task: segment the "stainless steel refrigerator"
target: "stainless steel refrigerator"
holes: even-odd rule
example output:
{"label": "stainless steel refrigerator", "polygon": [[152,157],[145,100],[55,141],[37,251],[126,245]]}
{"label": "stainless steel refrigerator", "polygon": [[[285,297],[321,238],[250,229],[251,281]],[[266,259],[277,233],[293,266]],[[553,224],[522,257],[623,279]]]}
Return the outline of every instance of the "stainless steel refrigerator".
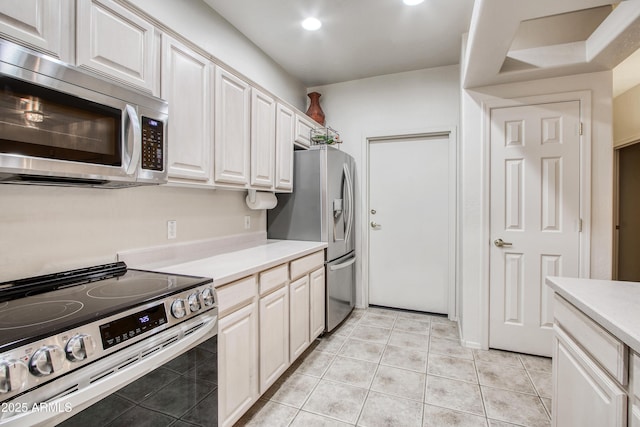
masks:
{"label": "stainless steel refrigerator", "polygon": [[267,230],[268,238],[327,242],[325,269],[326,285],[326,331],[331,331],[351,312],[355,303],[355,199],[354,195],[355,163],[351,156],[331,146],[319,145],[307,150],[294,151],[294,191],[289,194],[278,194],[278,205],[267,213]]}

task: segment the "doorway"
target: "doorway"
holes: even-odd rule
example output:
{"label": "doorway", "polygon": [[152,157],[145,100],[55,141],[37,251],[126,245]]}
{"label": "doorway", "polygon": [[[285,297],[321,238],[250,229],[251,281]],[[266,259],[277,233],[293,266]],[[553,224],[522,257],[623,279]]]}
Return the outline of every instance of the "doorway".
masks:
{"label": "doorway", "polygon": [[368,280],[369,304],[455,316],[456,193],[456,143],[450,132],[374,138],[368,139],[368,205],[366,209],[368,245]]}
{"label": "doorway", "polygon": [[640,191],[640,166],[640,142],[617,149],[617,201],[616,246],[616,279],[624,281],[640,281],[640,263],[638,263],[638,255],[640,251]]}

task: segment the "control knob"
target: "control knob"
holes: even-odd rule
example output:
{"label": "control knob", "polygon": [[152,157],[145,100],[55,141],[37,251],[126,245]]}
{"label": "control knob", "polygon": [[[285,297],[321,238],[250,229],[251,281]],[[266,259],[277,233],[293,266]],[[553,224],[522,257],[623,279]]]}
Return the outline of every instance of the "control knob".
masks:
{"label": "control knob", "polygon": [[191,312],[195,312],[200,310],[201,306],[199,298],[199,292],[196,292],[188,296],[188,301]]}
{"label": "control knob", "polygon": [[30,359],[29,366],[31,373],[37,376],[46,376],[58,371],[62,368],[65,357],[62,349],[59,346],[53,345],[42,347],[36,351]]}
{"label": "control knob", "polygon": [[171,305],[171,312],[174,318],[179,319],[183,317],[187,314],[186,304],[184,300],[182,299],[176,299]]}
{"label": "control knob", "polygon": [[81,361],[92,356],[95,350],[95,343],[92,337],[86,334],[79,334],[72,337],[67,343],[65,347],[66,358],[73,362],[77,361]]}
{"label": "control knob", "polygon": [[208,287],[208,288],[204,289],[202,293],[202,297],[204,305],[208,307],[213,306],[215,301],[214,297],[214,293],[212,288]]}
{"label": "control knob", "polygon": [[0,393],[7,393],[21,390],[25,385],[27,377],[27,368],[25,364],[16,360],[0,361]]}

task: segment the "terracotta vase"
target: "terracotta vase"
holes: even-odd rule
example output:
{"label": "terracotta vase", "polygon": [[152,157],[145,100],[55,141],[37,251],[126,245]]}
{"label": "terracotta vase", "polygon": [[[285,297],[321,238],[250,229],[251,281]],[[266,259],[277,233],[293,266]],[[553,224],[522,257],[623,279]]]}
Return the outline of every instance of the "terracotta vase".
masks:
{"label": "terracotta vase", "polygon": [[321,94],[317,92],[312,92],[307,95],[310,99],[310,105],[306,113],[306,114],[317,122],[324,126],[325,124],[325,115],[320,105],[319,100]]}

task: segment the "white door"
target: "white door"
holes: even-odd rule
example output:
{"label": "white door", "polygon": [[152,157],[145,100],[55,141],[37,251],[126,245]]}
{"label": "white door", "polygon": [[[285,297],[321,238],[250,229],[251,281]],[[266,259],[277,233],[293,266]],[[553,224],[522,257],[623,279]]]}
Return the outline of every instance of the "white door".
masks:
{"label": "white door", "polygon": [[449,137],[443,135],[371,141],[369,152],[369,304],[439,313],[448,313],[449,288],[453,285],[450,273],[453,260],[450,249],[454,243],[449,229],[455,222],[455,213],[450,201],[455,198],[455,186],[451,185],[451,154]]}
{"label": "white door", "polygon": [[490,264],[490,318],[489,347],[526,353],[550,356],[552,351],[552,305],[550,292],[544,281],[546,276],[560,275],[577,277],[579,272],[580,168],[579,101],[492,109],[491,115],[490,230],[491,241]]}

